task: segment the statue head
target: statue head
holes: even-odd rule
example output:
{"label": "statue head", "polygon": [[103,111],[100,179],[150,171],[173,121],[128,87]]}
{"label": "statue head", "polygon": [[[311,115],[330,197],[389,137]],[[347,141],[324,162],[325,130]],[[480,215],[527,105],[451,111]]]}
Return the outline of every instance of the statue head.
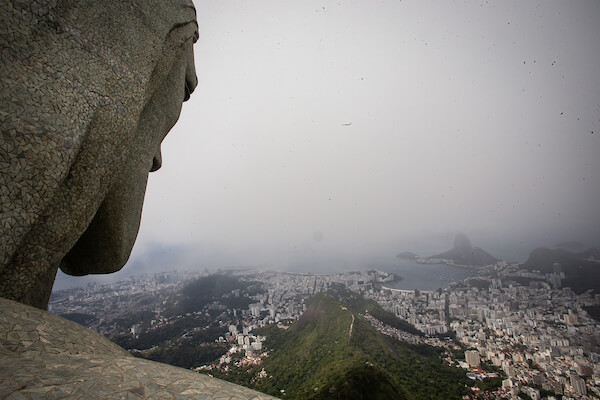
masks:
{"label": "statue head", "polygon": [[161,166],[160,143],[178,119],[182,104],[197,85],[192,47],[198,36],[194,7],[190,0],[115,0],[99,2],[79,0],[50,0],[37,2],[0,0],[0,25],[11,34],[0,36],[0,77],[3,89],[0,94],[0,268],[0,296],[46,308],[58,266],[67,274],[78,275],[113,272],[122,268],[129,256],[137,235],[148,174]]}

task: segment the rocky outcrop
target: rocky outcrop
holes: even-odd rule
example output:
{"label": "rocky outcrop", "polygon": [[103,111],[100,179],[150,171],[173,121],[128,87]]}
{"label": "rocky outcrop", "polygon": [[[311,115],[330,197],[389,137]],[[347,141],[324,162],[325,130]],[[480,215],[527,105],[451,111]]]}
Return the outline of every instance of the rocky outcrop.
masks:
{"label": "rocky outcrop", "polygon": [[454,264],[468,266],[483,266],[496,263],[498,260],[490,254],[478,247],[473,247],[466,235],[460,233],[455,236],[453,249],[443,253],[426,258],[429,260],[449,260]]}

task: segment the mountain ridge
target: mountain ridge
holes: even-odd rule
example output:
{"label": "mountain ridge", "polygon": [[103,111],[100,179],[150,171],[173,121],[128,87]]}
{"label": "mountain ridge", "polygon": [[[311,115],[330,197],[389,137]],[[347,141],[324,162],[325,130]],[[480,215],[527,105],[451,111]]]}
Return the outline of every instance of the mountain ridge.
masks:
{"label": "mountain ridge", "polygon": [[591,289],[600,294],[600,248],[593,247],[581,252],[576,253],[559,248],[552,249],[541,247],[533,250],[530,254],[527,261],[522,264],[525,269],[532,270],[539,270],[540,272],[549,274],[554,272],[554,264],[558,262],[562,271],[566,275],[562,286],[568,286],[578,293]]}
{"label": "mountain ridge", "polygon": [[[256,374],[262,367],[263,377],[246,383],[256,390],[273,395],[283,395],[289,399],[387,399],[391,398],[405,400],[430,399],[453,399],[462,397],[467,391],[466,386],[469,381],[463,371],[443,363],[438,349],[424,345],[410,345],[384,335],[374,328],[361,314],[367,312],[372,316],[376,315],[401,328],[411,329],[410,325],[403,325],[401,320],[358,295],[335,287],[333,291],[314,297],[309,304],[307,311],[286,330],[273,325],[257,329],[257,333],[266,336],[265,346],[270,352],[263,360],[262,365],[254,368]],[[253,367],[249,367],[248,371],[239,373],[233,372],[226,376],[236,381],[237,377],[247,376]],[[392,318],[399,320],[396,325]]]}

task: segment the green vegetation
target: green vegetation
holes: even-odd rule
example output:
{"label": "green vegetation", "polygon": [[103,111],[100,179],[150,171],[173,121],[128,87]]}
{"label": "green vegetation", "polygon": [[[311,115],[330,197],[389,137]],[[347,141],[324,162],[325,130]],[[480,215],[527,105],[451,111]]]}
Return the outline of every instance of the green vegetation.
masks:
{"label": "green vegetation", "polygon": [[343,285],[333,283],[328,293],[331,297],[345,304],[354,312],[363,314],[367,312],[374,317],[387,325],[414,335],[423,336],[422,332],[418,330],[411,324],[397,317],[392,313],[383,309],[379,304],[373,300],[367,299],[345,288]]}
{"label": "green vegetation", "polygon": [[61,314],[60,316],[64,318],[72,321],[84,326],[86,326],[90,323],[96,320],[96,318],[94,315],[82,313],[69,313],[65,314]]}
{"label": "green vegetation", "polygon": [[355,363],[346,370],[343,375],[339,375],[319,391],[318,387],[312,399],[343,399],[372,400],[402,399],[407,398],[398,391],[385,372],[374,366],[365,364],[361,365]]}
{"label": "green vegetation", "polygon": [[127,350],[146,350],[155,347],[165,346],[172,347],[174,343],[181,341],[185,334],[185,341],[195,344],[200,344],[206,342],[214,342],[219,336],[223,334],[223,328],[209,317],[202,315],[194,315],[189,317],[185,317],[175,320],[170,323],[144,331],[136,336],[128,334],[117,335],[111,338],[115,343]]}
{"label": "green vegetation", "polygon": [[591,248],[585,251],[578,253],[574,253],[561,249],[538,248],[532,251],[528,259],[523,265],[524,268],[531,270],[538,270],[544,273],[552,273],[554,263],[559,263],[566,277],[562,284],[571,288],[577,293],[581,293],[589,289],[593,289],[596,293],[600,292],[600,263],[591,260],[591,258],[600,259],[600,248]]}
{"label": "green vegetation", "polygon": [[491,390],[496,390],[502,386],[503,377],[497,376],[499,377],[491,378],[486,378],[485,380],[476,382],[475,385],[476,386],[482,390],[486,391]]}
{"label": "green vegetation", "polygon": [[111,338],[115,343],[128,350],[134,350],[135,355],[175,365],[187,367],[202,365],[217,358],[226,352],[224,345],[214,345],[215,340],[225,332],[217,317],[228,308],[246,309],[252,301],[248,296],[263,291],[262,283],[241,281],[234,277],[223,275],[214,275],[200,278],[188,284],[182,291],[182,295],[174,307],[166,313],[166,318],[151,327],[151,321],[157,318],[153,311],[140,311],[114,321],[124,330],[139,323],[139,334],[135,336],[130,334],[120,334]]}
{"label": "green vegetation", "polygon": [[211,276],[202,277],[190,283],[184,287],[182,292],[184,296],[178,304],[173,313],[178,314],[190,313],[202,310],[202,308],[216,300],[227,308],[231,308],[245,309],[253,302],[249,296],[263,291],[262,284],[258,282],[249,282],[241,281],[235,277],[224,275],[209,275]]}
{"label": "green vegetation", "polygon": [[595,305],[593,306],[584,306],[583,309],[588,312],[589,316],[595,320],[599,322],[600,322],[600,305]]}
{"label": "green vegetation", "polygon": [[[294,399],[427,399],[457,399],[467,392],[468,379],[463,371],[446,365],[442,362],[439,352],[433,348],[425,345],[411,346],[380,334],[353,307],[359,308],[363,314],[367,309],[372,314],[386,314],[367,301],[360,302],[356,297],[351,299],[352,304],[343,303],[327,295],[322,295],[313,299],[308,309],[298,321],[287,331],[270,325],[257,332],[268,337],[264,347],[271,349],[269,356],[264,358],[262,365],[214,375],[275,396],[281,396],[281,389],[285,390],[285,398]],[[256,380],[251,376],[260,369],[264,367],[267,377]]]}
{"label": "green vegetation", "polygon": [[156,314],[151,311],[139,311],[128,314],[124,317],[116,319],[114,323],[122,329],[127,329],[133,325],[137,324],[141,324],[143,328],[147,328],[151,326],[151,321],[156,318]]}
{"label": "green vegetation", "polygon": [[227,352],[228,345],[222,343],[207,343],[196,345],[189,342],[183,342],[180,346],[168,347],[160,347],[142,352],[133,352],[134,355],[140,357],[185,368],[191,368],[200,366],[214,361]]}

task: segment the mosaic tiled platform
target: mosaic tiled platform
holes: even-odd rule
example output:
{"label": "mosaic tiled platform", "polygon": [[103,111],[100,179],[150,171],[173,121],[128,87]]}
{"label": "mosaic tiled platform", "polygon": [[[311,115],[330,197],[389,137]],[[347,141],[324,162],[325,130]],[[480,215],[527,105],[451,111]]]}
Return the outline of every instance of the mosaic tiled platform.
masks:
{"label": "mosaic tiled platform", "polygon": [[102,336],[82,326],[44,311],[12,301],[0,298],[0,399],[15,399],[224,399],[274,399],[269,396],[211,377],[168,365],[136,358]]}

